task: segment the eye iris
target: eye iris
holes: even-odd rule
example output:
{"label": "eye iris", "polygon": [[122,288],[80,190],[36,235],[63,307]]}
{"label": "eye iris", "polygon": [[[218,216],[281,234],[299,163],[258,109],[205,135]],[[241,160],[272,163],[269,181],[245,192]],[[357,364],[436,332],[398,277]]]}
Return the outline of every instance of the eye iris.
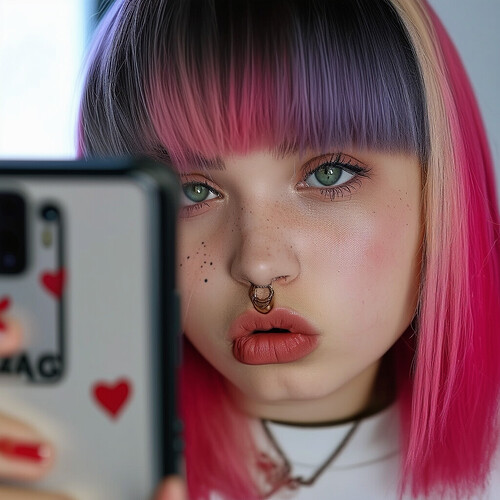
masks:
{"label": "eye iris", "polygon": [[202,184],[189,184],[183,188],[184,193],[191,201],[195,202],[199,202],[204,201],[207,197],[209,193],[209,189]]}
{"label": "eye iris", "polygon": [[327,165],[320,168],[315,172],[315,176],[318,181],[325,186],[330,186],[336,183],[341,176],[342,170],[338,167],[331,165]]}

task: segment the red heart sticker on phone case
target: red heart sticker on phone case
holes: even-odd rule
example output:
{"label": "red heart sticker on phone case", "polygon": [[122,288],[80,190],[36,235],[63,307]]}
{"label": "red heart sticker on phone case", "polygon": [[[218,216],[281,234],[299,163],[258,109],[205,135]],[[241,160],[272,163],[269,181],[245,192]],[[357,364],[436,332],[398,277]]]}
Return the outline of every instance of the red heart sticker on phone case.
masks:
{"label": "red heart sticker on phone case", "polygon": [[92,389],[92,393],[98,405],[104,410],[113,418],[117,418],[131,396],[132,390],[132,384],[126,379],[122,378],[115,382],[114,384],[101,381],[95,383]]}
{"label": "red heart sticker on phone case", "polygon": [[51,293],[57,298],[60,299],[62,295],[64,289],[65,281],[65,271],[61,268],[60,270],[53,272],[48,271],[41,273],[40,280],[44,288]]}

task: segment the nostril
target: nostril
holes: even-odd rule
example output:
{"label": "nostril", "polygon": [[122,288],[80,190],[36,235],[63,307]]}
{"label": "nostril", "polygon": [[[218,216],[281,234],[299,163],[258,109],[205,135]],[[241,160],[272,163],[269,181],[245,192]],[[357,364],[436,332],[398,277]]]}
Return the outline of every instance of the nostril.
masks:
{"label": "nostril", "polygon": [[289,275],[281,275],[283,276],[278,276],[272,279],[271,284],[278,281],[283,281],[283,283],[287,283],[286,282],[289,277]]}

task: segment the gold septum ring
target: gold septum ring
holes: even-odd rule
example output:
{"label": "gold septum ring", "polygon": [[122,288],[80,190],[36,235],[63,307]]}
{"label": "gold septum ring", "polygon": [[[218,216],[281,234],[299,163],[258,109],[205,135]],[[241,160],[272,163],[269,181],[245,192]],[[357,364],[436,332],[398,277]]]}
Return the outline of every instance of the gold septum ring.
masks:
{"label": "gold septum ring", "polygon": [[[269,313],[272,309],[274,304],[274,291],[271,284],[265,285],[257,285],[251,284],[249,292],[249,296],[252,303],[255,309],[260,313],[265,314]],[[267,289],[267,293],[263,296],[259,296],[259,291],[263,291],[263,290]]]}

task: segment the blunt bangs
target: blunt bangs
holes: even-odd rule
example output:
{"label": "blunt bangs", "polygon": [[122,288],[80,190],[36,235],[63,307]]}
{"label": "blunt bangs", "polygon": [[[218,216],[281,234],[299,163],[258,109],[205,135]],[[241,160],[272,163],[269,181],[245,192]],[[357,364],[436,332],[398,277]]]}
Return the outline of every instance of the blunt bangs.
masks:
{"label": "blunt bangs", "polygon": [[384,0],[333,0],[327,3],[308,0],[168,0],[159,10],[156,2],[128,2],[115,14],[114,23],[121,17],[122,36],[118,36],[109,69],[125,76],[115,79],[120,87],[102,95],[113,95],[105,111],[108,116],[97,117],[100,126],[120,131],[122,137],[114,140],[116,151],[110,151],[110,131],[103,132],[103,139],[82,140],[92,154],[101,154],[99,144],[109,153],[145,153],[181,166],[232,153],[243,154],[256,148],[277,150],[283,153],[309,150],[322,151],[332,147],[353,147],[416,153],[424,161],[428,150],[425,99],[418,63],[408,35],[393,6]]}

